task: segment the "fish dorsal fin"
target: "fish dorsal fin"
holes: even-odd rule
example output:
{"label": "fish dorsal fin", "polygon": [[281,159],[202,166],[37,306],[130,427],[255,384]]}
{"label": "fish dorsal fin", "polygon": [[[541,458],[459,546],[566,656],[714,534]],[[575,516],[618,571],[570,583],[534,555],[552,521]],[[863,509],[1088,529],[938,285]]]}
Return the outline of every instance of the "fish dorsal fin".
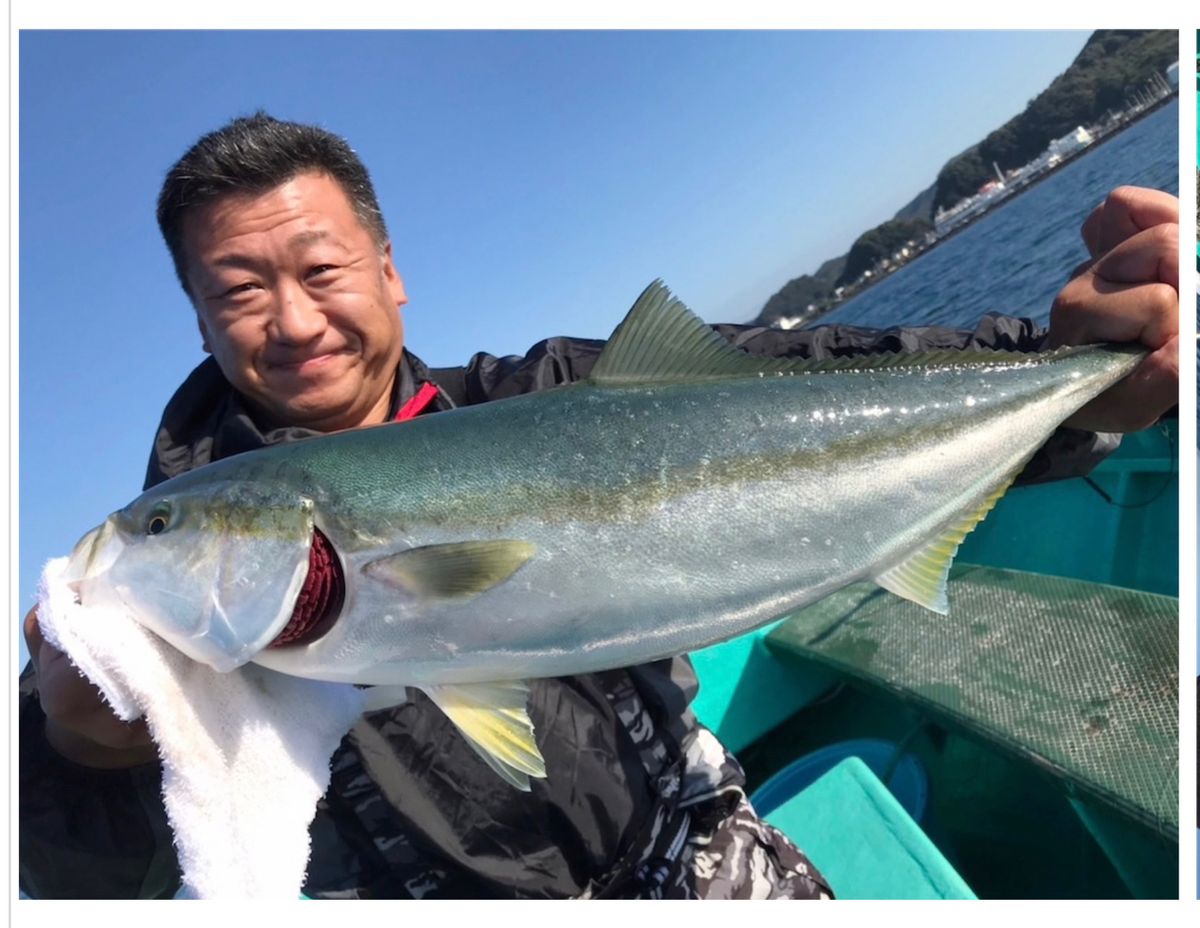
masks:
{"label": "fish dorsal fin", "polygon": [[533,724],[527,714],[528,685],[522,681],[445,685],[420,687],[454,724],[489,767],[510,784],[523,791],[529,791],[529,777],[545,778],[546,773],[544,760],[535,742]]}
{"label": "fish dorsal fin", "polygon": [[523,540],[495,539],[422,546],[387,555],[370,562],[363,569],[366,575],[412,596],[432,600],[467,600],[507,580],[537,551],[536,546]]}
{"label": "fish dorsal fin", "polygon": [[979,367],[998,368],[1034,366],[1092,349],[1088,346],[1069,346],[1043,352],[1031,353],[1000,350],[961,349],[882,353],[815,360],[756,356],[732,345],[670,293],[661,281],[655,281],[643,292],[605,346],[589,377],[597,385],[698,382],[735,378],[865,371]]}
{"label": "fish dorsal fin", "polygon": [[591,381],[598,384],[623,384],[657,382],[693,382],[769,373],[778,374],[786,372],[792,362],[782,359],[755,357],[733,346],[671,294],[660,280],[646,288],[610,338],[590,374]]}
{"label": "fish dorsal fin", "polygon": [[955,555],[964,538],[985,518],[1015,479],[1019,469],[1006,476],[996,489],[987,496],[981,504],[928,544],[899,564],[874,578],[877,584],[895,594],[942,615],[948,614],[949,609],[947,587],[948,574]]}

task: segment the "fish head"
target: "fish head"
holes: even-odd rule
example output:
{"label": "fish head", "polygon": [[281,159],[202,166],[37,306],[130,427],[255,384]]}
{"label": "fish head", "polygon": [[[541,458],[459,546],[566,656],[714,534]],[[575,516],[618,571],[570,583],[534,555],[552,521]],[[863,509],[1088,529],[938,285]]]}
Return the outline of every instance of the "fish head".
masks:
{"label": "fish head", "polygon": [[180,488],[173,480],[147,492],[83,536],[70,557],[66,577],[82,605],[119,609],[191,658],[224,673],[244,663],[267,645],[289,621],[308,571],[314,527],[314,503],[298,491],[247,481],[232,480]]}

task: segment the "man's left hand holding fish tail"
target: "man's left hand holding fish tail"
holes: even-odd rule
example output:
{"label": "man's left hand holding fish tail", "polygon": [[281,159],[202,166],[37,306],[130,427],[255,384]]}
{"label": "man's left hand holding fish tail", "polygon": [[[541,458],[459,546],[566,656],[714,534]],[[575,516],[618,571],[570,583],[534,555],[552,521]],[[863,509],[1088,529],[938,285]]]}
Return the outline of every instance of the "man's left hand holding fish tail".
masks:
{"label": "man's left hand holding fish tail", "polygon": [[1065,425],[1090,431],[1129,432],[1147,428],[1178,402],[1179,262],[1179,199],[1161,191],[1134,187],[1117,187],[1084,221],[1081,232],[1090,256],[1054,300],[1050,321],[1050,342],[1052,346],[1101,342],[1139,342],[1152,352],[1130,376],[1080,410]]}

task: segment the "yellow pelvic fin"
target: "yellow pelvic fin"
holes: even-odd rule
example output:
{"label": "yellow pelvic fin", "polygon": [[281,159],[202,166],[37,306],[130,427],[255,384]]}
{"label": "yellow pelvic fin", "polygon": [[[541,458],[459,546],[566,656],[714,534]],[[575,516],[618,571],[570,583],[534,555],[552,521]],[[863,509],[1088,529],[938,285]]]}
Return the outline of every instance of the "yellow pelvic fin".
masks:
{"label": "yellow pelvic fin", "polygon": [[523,791],[530,790],[529,777],[545,778],[546,774],[544,760],[535,742],[533,725],[526,711],[528,685],[521,681],[431,686],[422,688],[456,726],[489,767],[510,784]]}
{"label": "yellow pelvic fin", "polygon": [[985,498],[981,505],[901,563],[874,578],[878,585],[895,594],[942,615],[948,614],[949,609],[947,586],[948,574],[955,555],[965,536],[975,528],[995,506],[1019,473],[1019,469],[1006,476],[996,489]]}

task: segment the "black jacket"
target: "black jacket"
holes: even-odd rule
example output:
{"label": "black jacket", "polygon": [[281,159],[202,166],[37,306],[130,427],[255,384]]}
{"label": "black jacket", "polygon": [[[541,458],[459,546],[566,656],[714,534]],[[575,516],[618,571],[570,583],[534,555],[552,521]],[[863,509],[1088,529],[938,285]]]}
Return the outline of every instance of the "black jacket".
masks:
{"label": "black jacket", "polygon": [[[656,826],[689,802],[692,818],[714,815],[712,792],[688,794],[682,747],[698,726],[688,707],[697,685],[686,658],[626,670],[533,682],[529,711],[541,735],[549,776],[524,794],[511,789],[482,764],[444,716],[419,693],[415,702],[368,715],[348,734],[334,756],[331,786],[317,809],[306,893],[323,896],[557,897],[584,894],[630,894],[631,859],[644,856]],[[109,772],[78,767],[58,756],[45,741],[35,677],[26,669],[20,704],[20,886],[34,897],[149,897],[171,895],[178,886],[177,866],[159,793],[158,765]],[[149,462],[146,486],[231,454],[314,434],[298,427],[261,432],[211,358],[195,369],[166,406]],[[604,345],[601,341],[555,338],[536,344],[525,357],[476,354],[466,367],[431,370],[405,351],[393,398],[393,413],[427,380],[440,388],[426,413],[540,390],[586,377]],[[983,347],[1037,351],[1046,337],[1028,321],[988,316],[973,333],[941,328],[873,330],[841,326],[789,332],[761,327],[716,326],[733,343],[757,354],[824,357],[894,350]],[[1115,446],[1115,437],[1061,429],[1025,469],[1024,482],[1084,473]],[[713,776],[740,785],[741,771],[729,757]]]}

